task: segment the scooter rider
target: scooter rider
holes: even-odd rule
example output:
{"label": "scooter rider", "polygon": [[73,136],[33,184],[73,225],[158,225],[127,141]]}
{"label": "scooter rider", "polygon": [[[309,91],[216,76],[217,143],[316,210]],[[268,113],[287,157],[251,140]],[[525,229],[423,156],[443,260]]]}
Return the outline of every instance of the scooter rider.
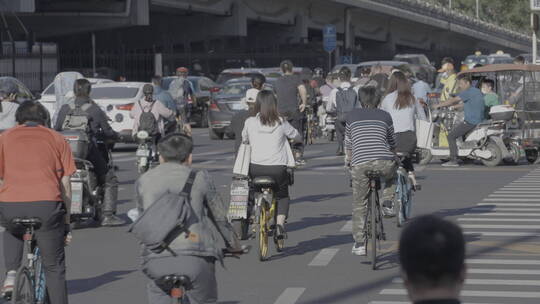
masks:
{"label": "scooter rider", "polygon": [[[86,79],[79,79],[75,81],[73,90],[75,95],[74,104],[80,107],[86,104],[91,104],[86,111],[89,127],[89,137],[91,141],[89,145],[88,161],[92,163],[98,177],[98,182],[104,187],[103,218],[101,224],[103,226],[116,226],[123,225],[125,221],[116,216],[118,191],[118,180],[113,168],[110,167],[105,156],[108,155],[107,145],[98,145],[98,140],[108,141],[115,140],[118,136],[108,123],[108,119],[105,113],[90,99],[91,83]],[[70,105],[66,104],[61,107],[56,122],[55,129],[62,132],[64,122],[71,111]]]}
{"label": "scooter rider", "polygon": [[[184,115],[188,120],[190,116],[192,108],[196,102],[194,94],[194,90],[191,83],[187,78],[189,74],[189,70],[184,67],[179,67],[176,71],[177,78],[172,81],[169,87],[169,92],[173,98],[176,102],[178,111],[180,115]],[[190,99],[193,103],[188,103]]]}
{"label": "scooter rider", "polygon": [[449,106],[463,102],[464,117],[464,121],[454,127],[447,137],[450,151],[450,161],[442,165],[446,167],[458,167],[459,165],[457,158],[458,154],[457,139],[465,135],[473,129],[484,120],[485,110],[484,98],[482,92],[477,88],[471,86],[472,80],[467,77],[461,77],[458,81],[458,85],[461,91],[458,95],[438,104],[434,105],[435,109]]}

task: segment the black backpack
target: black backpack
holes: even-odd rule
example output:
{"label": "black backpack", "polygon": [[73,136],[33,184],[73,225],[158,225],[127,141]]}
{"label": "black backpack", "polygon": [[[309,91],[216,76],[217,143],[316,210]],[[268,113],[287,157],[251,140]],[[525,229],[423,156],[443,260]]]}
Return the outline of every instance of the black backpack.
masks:
{"label": "black backpack", "polygon": [[181,193],[173,193],[167,192],[145,210],[128,230],[149,250],[154,253],[158,254],[166,250],[176,257],[176,253],[171,250],[169,246],[172,241],[182,232],[187,232],[187,222],[192,216],[193,212],[191,206],[191,190],[196,177],[197,171],[191,171]]}
{"label": "black backpack", "polygon": [[356,92],[352,86],[346,89],[338,88],[336,95],[336,106],[337,118],[344,121],[347,114],[354,109],[358,107],[359,102],[358,101],[358,96]]}
{"label": "black backpack", "polygon": [[149,111],[145,111],[139,100],[139,105],[141,108],[142,113],[141,114],[139,118],[139,122],[138,131],[146,131],[151,136],[155,135],[159,132],[158,123],[153,113],[152,112],[153,107],[156,101],[152,102]]}

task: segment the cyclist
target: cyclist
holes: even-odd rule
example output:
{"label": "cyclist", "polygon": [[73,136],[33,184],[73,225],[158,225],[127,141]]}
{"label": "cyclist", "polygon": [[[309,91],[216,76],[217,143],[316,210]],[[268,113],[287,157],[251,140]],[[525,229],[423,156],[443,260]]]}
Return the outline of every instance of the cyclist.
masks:
{"label": "cyclist", "polygon": [[402,271],[401,272],[409,297],[414,304],[460,304],[459,299],[466,277],[465,252],[465,242],[462,230],[456,224],[431,215],[426,215],[416,219],[405,228],[400,238],[399,245],[399,258]]}
{"label": "cyclist", "polygon": [[[130,117],[134,119],[133,132],[134,137],[141,128],[145,128],[149,135],[153,137],[156,143],[161,137],[165,135],[165,121],[173,120],[175,112],[164,106],[163,103],[159,102],[153,98],[153,86],[147,83],[143,88],[144,97],[135,103],[130,113]],[[154,118],[154,119],[146,115],[142,115],[145,113],[152,113]]]}
{"label": "cyclist", "polygon": [[415,130],[415,123],[416,119],[426,120],[426,115],[421,105],[413,95],[407,78],[404,73],[397,71],[391,76],[387,93],[382,102],[380,108],[391,115],[394,126],[394,130],[397,144],[396,151],[407,155],[403,160],[403,166],[415,182],[413,162],[411,154],[415,152],[417,140]]}
{"label": "cyclist", "polygon": [[233,131],[235,135],[235,151],[237,151],[241,144],[242,140],[242,133],[246,119],[255,115],[255,104],[258,93],[263,89],[265,82],[265,77],[261,74],[255,74],[251,79],[252,88],[247,90],[245,98],[245,102],[247,103],[248,109],[240,111],[233,116],[230,127]]}
{"label": "cyclist", "polygon": [[[304,130],[304,112],[307,105],[307,90],[300,76],[293,74],[293,65],[290,60],[286,60],[279,64],[284,75],[277,80],[275,86],[275,91],[277,95],[278,109],[280,115],[286,118],[293,127],[297,129],[300,134],[303,134]],[[299,153],[297,160],[298,165],[302,165],[306,163],[303,159],[303,142],[295,143],[295,148]]]}
{"label": "cyclist", "polygon": [[153,76],[151,81],[154,89],[153,97],[154,99],[159,101],[169,109],[173,111],[176,111],[176,103],[170,93],[162,88],[162,77],[158,75],[154,75],[156,76]]}
{"label": "cyclist", "polygon": [[[219,246],[218,236],[214,234],[215,229],[219,229],[221,237],[226,244],[231,244],[234,248],[230,252],[239,252],[239,246],[232,229],[227,219],[227,210],[217,191],[211,176],[205,171],[198,171],[193,184],[190,198],[190,202],[192,215],[188,221],[187,232],[180,233],[169,245],[175,256],[166,251],[159,254],[152,253],[148,250],[143,250],[143,271],[151,280],[147,286],[148,299],[150,304],[171,304],[171,298],[155,284],[154,280],[167,275],[187,275],[192,281],[193,289],[187,291],[187,296],[190,304],[217,303],[217,284],[215,274],[215,261],[222,259],[222,252]],[[158,145],[158,149],[160,157],[160,165],[141,176],[135,185],[137,207],[141,213],[158,200],[165,192],[180,193],[191,172],[193,143],[190,137],[177,133],[172,133],[161,139]],[[214,220],[208,219],[207,212],[211,213],[215,221],[216,227],[211,227]]]}
{"label": "cyclist", "polygon": [[344,155],[344,150],[343,145],[344,139],[346,115],[354,109],[360,107],[360,104],[358,100],[358,95],[351,83],[351,73],[350,69],[346,67],[342,67],[338,73],[338,77],[341,83],[339,87],[334,89],[330,94],[328,103],[326,107],[327,113],[337,113],[337,119],[335,124],[338,144],[336,155],[340,156]]}
{"label": "cyclist", "polygon": [[177,108],[179,113],[186,117],[186,119],[189,119],[193,106],[196,101],[194,93],[194,89],[192,83],[187,79],[189,72],[188,68],[183,67],[179,67],[176,71],[176,78],[172,81],[169,87],[169,92],[172,96],[176,103]]}
{"label": "cyclist", "polygon": [[243,141],[249,142],[251,149],[251,162],[249,170],[250,177],[265,176],[271,177],[277,182],[274,190],[277,200],[277,239],[284,239],[286,236],[284,225],[289,212],[289,180],[286,166],[289,162],[287,151],[288,139],[293,139],[297,142],[302,141],[302,134],[278,114],[276,96],[270,91],[264,90],[258,93],[255,109],[256,116],[247,119],[242,134]]}
{"label": "cyclist", "polygon": [[[59,111],[54,130],[63,131],[65,122],[73,112],[72,106],[81,107],[85,113],[88,119],[88,127],[87,131],[90,139],[88,159],[93,165],[100,185],[104,186],[103,216],[101,226],[117,226],[122,225],[126,222],[115,215],[117,211],[118,185],[118,179],[113,169],[109,165],[109,156],[107,145],[100,145],[97,141],[114,141],[117,137],[117,133],[109,126],[108,118],[101,108],[89,97],[91,89],[91,83],[86,79],[76,79],[73,90],[75,95],[75,98],[72,105],[68,104],[63,105]],[[86,104],[88,108],[84,110]]]}
{"label": "cyclist", "polygon": [[3,294],[11,292],[14,287],[16,270],[20,267],[23,250],[23,229],[12,226],[11,221],[18,217],[38,217],[41,221],[42,225],[35,235],[42,254],[48,294],[51,304],[68,304],[65,274],[65,258],[64,245],[72,239],[69,233],[71,193],[70,177],[76,170],[71,150],[62,135],[44,126],[48,117],[47,110],[39,103],[25,100],[18,109],[16,115],[18,126],[4,132],[0,138],[0,224],[8,230],[3,233],[4,258],[7,274],[3,287]]}
{"label": "cyclist", "polygon": [[4,130],[12,128],[16,125],[15,114],[19,106],[20,105],[16,102],[16,98],[15,94],[6,92],[6,90],[0,90],[0,130]]}
{"label": "cyclist", "polygon": [[381,179],[385,181],[385,186],[382,198],[383,204],[383,212],[388,215],[393,213],[391,209],[393,196],[395,191],[395,177],[397,168],[394,151],[396,146],[394,135],[394,130],[391,116],[385,111],[378,109],[380,98],[377,87],[372,86],[360,88],[360,98],[363,108],[353,110],[346,116],[346,130],[345,137],[346,159],[352,170],[353,196],[353,208],[352,217],[354,245],[351,252],[356,255],[365,255],[364,224],[367,206],[367,197],[369,189],[369,180],[365,173],[370,170],[381,171]]}

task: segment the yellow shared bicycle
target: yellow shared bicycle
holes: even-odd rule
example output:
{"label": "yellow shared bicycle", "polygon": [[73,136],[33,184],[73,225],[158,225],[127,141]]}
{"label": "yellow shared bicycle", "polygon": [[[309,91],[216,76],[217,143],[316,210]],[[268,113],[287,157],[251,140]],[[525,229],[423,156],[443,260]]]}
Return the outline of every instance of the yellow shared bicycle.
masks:
{"label": "yellow shared bicycle", "polygon": [[266,261],[269,257],[269,250],[268,239],[272,234],[277,253],[280,252],[284,249],[284,239],[277,237],[276,229],[277,207],[277,201],[272,189],[275,184],[275,180],[270,177],[255,177],[252,182],[255,193],[255,224],[253,227],[253,231],[257,238],[259,249],[259,257],[260,261]]}

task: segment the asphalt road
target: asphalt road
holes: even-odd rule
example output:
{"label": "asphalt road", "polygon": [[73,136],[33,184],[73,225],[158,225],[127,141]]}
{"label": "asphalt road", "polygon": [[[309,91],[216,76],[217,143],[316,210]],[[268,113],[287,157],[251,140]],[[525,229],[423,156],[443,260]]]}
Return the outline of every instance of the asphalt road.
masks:
{"label": "asphalt road", "polygon": [[[255,250],[239,260],[228,259],[224,268],[218,267],[219,297],[221,304],[246,303],[276,304],[355,303],[390,304],[409,303],[399,278],[399,266],[397,260],[397,243],[399,232],[394,219],[384,220],[388,240],[382,244],[383,253],[378,271],[373,271],[367,258],[354,256],[350,252],[353,240],[350,232],[351,190],[340,159],[334,156],[335,145],[322,142],[306,148],[307,166],[296,173],[296,183],[291,191],[292,200],[290,220],[287,226],[288,236],[284,252],[276,254],[267,262],[259,262]],[[460,223],[467,235],[468,265],[469,274],[463,297],[465,303],[540,303],[540,169],[526,164],[488,168],[475,164],[455,169],[445,169],[434,163],[418,169],[423,190],[415,195],[414,215],[434,213]],[[127,227],[109,228],[89,228],[75,230],[73,243],[67,248],[69,298],[71,303],[79,304],[110,303],[147,304],[145,291],[146,279],[139,269],[139,248],[133,237],[126,232]],[[233,158],[233,141],[209,141],[206,129],[195,129],[194,167],[210,170],[224,199],[228,200]],[[133,207],[133,184],[136,179],[134,150],[127,148],[114,153],[121,183],[119,212],[123,214]],[[4,273],[3,258],[0,258],[0,272]],[[245,243],[256,246],[254,240]]]}

